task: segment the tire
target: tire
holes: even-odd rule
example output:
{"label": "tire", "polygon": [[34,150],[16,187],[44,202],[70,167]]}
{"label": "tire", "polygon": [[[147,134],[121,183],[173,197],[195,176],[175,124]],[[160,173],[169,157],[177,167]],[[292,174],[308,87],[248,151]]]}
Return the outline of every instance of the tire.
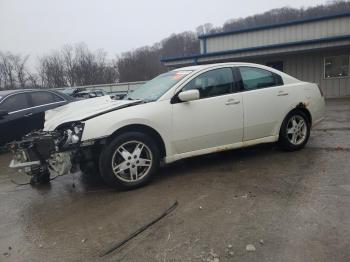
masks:
{"label": "tire", "polygon": [[283,122],[281,126],[279,137],[279,144],[281,148],[287,151],[294,151],[302,149],[308,141],[310,134],[311,124],[308,119],[308,118],[304,112],[300,110],[292,110],[286,117]]}
{"label": "tire", "polygon": [[160,157],[158,146],[151,137],[143,133],[137,132],[128,132],[117,136],[112,142],[105,146],[100,154],[99,163],[100,172],[102,177],[108,185],[119,189],[128,190],[137,188],[146,185],[151,179],[159,167]]}

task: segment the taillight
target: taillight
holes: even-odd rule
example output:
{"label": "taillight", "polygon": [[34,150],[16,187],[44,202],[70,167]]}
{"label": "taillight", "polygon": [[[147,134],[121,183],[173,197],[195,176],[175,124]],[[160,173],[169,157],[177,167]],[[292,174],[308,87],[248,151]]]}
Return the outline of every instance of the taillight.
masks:
{"label": "taillight", "polygon": [[319,90],[322,97],[324,96],[323,92],[319,85],[317,83],[317,86]]}

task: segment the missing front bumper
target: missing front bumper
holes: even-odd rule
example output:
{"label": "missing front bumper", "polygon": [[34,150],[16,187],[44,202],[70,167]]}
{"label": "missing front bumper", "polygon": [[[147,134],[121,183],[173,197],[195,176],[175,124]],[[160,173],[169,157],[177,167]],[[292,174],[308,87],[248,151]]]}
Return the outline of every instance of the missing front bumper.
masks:
{"label": "missing front bumper", "polygon": [[13,159],[10,163],[9,167],[23,171],[27,174],[32,176],[44,173],[49,173],[54,176],[61,176],[70,173],[73,166],[73,163],[76,158],[77,152],[77,148],[66,149],[62,152],[61,147],[62,136],[56,131],[51,132],[37,131],[39,132],[34,132],[24,137],[22,141],[16,141],[9,145],[9,148],[13,154]]}

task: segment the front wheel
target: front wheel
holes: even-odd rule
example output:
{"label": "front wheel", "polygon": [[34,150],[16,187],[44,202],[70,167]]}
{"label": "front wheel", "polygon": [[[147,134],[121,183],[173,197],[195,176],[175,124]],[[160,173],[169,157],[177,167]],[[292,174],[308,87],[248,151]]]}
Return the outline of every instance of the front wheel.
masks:
{"label": "front wheel", "polygon": [[279,145],[285,150],[289,151],[293,151],[301,149],[305,146],[309,138],[310,134],[311,125],[305,113],[299,110],[295,110],[288,114],[284,120],[281,127],[279,139]]}
{"label": "front wheel", "polygon": [[153,139],[147,135],[139,132],[128,132],[117,137],[103,149],[100,156],[99,165],[102,178],[110,185],[123,189],[133,189],[144,185],[149,182],[159,165],[159,151],[157,146]]}

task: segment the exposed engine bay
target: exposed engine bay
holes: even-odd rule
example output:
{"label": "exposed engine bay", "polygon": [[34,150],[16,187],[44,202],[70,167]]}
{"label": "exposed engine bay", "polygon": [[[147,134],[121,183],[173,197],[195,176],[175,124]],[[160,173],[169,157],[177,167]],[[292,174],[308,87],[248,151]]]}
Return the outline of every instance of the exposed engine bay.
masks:
{"label": "exposed engine bay", "polygon": [[66,123],[53,131],[34,131],[28,134],[20,141],[16,141],[9,144],[9,148],[13,154],[13,159],[10,164],[10,167],[22,170],[27,174],[32,176],[47,173],[54,176],[60,176],[70,173],[71,169],[76,166],[81,137],[84,128],[84,124],[79,122],[74,123]]}

